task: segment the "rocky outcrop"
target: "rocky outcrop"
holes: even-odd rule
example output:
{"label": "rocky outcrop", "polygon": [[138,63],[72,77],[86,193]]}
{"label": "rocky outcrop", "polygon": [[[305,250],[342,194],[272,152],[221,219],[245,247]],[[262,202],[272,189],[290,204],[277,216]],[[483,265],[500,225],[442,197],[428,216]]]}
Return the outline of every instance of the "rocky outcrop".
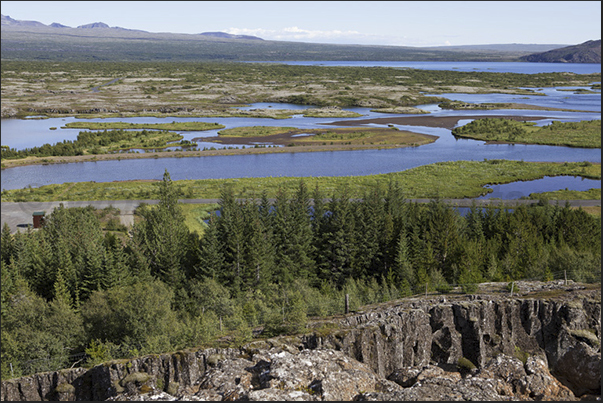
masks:
{"label": "rocky outcrop", "polygon": [[1,400],[341,400],[440,400],[444,396],[451,400],[575,400],[585,396],[600,396],[601,330],[600,291],[563,291],[563,299],[512,298],[501,296],[462,296],[453,300],[416,298],[397,302],[314,324],[314,331],[305,335],[281,337],[253,342],[238,349],[209,349],[143,357],[106,363],[87,369],[80,368],[36,375],[2,382]]}

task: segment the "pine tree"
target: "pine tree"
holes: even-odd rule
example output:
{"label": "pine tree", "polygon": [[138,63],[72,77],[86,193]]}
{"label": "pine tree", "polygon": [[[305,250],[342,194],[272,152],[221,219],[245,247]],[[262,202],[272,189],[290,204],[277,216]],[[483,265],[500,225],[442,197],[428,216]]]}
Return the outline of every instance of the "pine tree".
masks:
{"label": "pine tree", "polygon": [[199,241],[199,247],[197,250],[199,262],[195,268],[195,272],[194,277],[200,280],[204,278],[210,278],[214,280],[218,279],[218,274],[222,272],[224,263],[224,258],[219,238],[218,237],[218,219],[214,212],[209,217],[208,227]]}
{"label": "pine tree", "polygon": [[275,280],[279,283],[284,284],[288,284],[295,278],[295,274],[297,264],[294,260],[293,251],[292,251],[294,243],[293,234],[295,230],[292,218],[291,208],[287,192],[282,188],[277,189],[272,222],[272,231],[275,249],[275,267],[276,265]]}
{"label": "pine tree", "polygon": [[482,209],[478,208],[474,200],[470,209],[466,217],[467,228],[468,238],[478,240],[484,240],[485,236],[484,234],[483,223],[484,218]]}
{"label": "pine tree", "polygon": [[411,288],[415,283],[415,274],[413,273],[412,264],[411,264],[407,237],[405,232],[401,232],[398,241],[397,250],[393,272],[393,275],[395,280],[395,284],[408,284]]}
{"label": "pine tree", "polygon": [[72,307],[73,305],[72,301],[71,294],[68,288],[65,280],[63,277],[61,269],[57,269],[56,280],[54,284],[54,300],[58,303],[68,307]]}
{"label": "pine tree", "polygon": [[144,221],[134,227],[134,234],[135,244],[146,257],[152,274],[173,287],[180,286],[186,277],[183,266],[189,249],[189,233],[184,221],[184,217],[178,202],[177,194],[167,170],[166,169],[162,181],[159,185],[160,200],[157,206],[153,208],[145,208],[142,213]]}
{"label": "pine tree", "polygon": [[231,187],[225,186],[221,192],[221,197],[219,202],[220,208],[220,218],[218,228],[218,237],[222,246],[225,265],[228,269],[219,274],[219,281],[224,284],[228,284],[233,292],[237,293],[241,291],[243,257],[244,249],[244,223],[240,207],[235,198]]}
{"label": "pine tree", "polygon": [[330,213],[325,221],[321,235],[321,241],[319,255],[319,268],[321,278],[333,280],[337,286],[342,286],[349,277],[351,277],[352,261],[355,254],[354,229],[355,221],[353,215],[353,206],[348,195],[347,189],[340,189],[339,195],[335,195],[329,203],[328,209]]}
{"label": "pine tree", "polygon": [[9,225],[5,222],[2,228],[0,239],[1,241],[1,259],[4,263],[8,265],[11,259],[14,255],[14,242]]}
{"label": "pine tree", "polygon": [[299,184],[298,189],[291,201],[290,214],[291,212],[291,221],[293,225],[292,232],[292,258],[295,263],[294,276],[298,279],[307,279],[312,280],[314,272],[314,261],[312,257],[314,253],[312,241],[313,239],[311,218],[312,212],[310,196],[304,181],[302,179]]}
{"label": "pine tree", "polygon": [[262,222],[258,207],[254,201],[249,201],[243,206],[245,225],[245,237],[243,281],[245,288],[249,288],[255,290],[262,288],[268,283],[272,281],[273,271],[273,246],[267,230]]}

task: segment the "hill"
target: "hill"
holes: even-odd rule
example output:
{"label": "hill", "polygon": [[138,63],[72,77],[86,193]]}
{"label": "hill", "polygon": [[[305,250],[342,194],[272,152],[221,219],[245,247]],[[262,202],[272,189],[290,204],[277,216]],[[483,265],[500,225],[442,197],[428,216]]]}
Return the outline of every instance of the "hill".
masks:
{"label": "hill", "polygon": [[95,61],[265,61],[280,60],[284,61],[299,60],[365,61],[369,60],[396,61],[517,61],[520,56],[525,56],[544,49],[549,50],[563,45],[517,45],[488,45],[452,47],[423,47],[322,44],[264,40],[257,37],[242,35],[233,35],[221,32],[206,32],[199,34],[156,33],[110,26],[101,22],[81,25],[75,28],[65,26],[57,22],[48,25],[35,21],[21,21],[2,15],[1,60]]}
{"label": "hill", "polygon": [[207,36],[220,38],[237,39],[244,39],[259,40],[263,40],[263,39],[255,36],[243,35],[235,35],[223,32],[203,32],[198,35]]}
{"label": "hill", "polygon": [[565,47],[544,52],[521,57],[521,61],[532,62],[563,63],[601,63],[601,40],[591,40],[578,45]]}

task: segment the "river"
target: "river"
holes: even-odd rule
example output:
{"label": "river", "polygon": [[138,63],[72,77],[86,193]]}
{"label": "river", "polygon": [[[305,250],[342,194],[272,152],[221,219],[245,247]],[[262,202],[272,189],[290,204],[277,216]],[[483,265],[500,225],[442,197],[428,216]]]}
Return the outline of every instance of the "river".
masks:
{"label": "river", "polygon": [[[165,170],[169,170],[172,180],[280,176],[288,177],[368,175],[395,172],[441,161],[499,159],[534,161],[587,161],[601,163],[600,149],[590,149],[529,145],[486,144],[482,141],[454,138],[448,129],[395,125],[401,129],[440,136],[436,142],[418,147],[381,150],[341,151],[311,153],[307,152],[249,155],[120,160],[48,165],[35,165],[2,170],[1,189],[13,189],[57,183],[85,181],[108,182],[118,180],[161,179]],[[582,94],[555,88],[543,88],[544,96],[524,96],[504,94],[444,94],[439,96],[470,102],[512,102],[583,111],[574,112],[522,110],[454,111],[441,109],[435,104],[419,105],[436,116],[488,115],[544,116],[548,119],[538,121],[540,125],[549,123],[553,120],[574,121],[600,119],[601,92],[594,94]],[[76,138],[80,129],[60,129],[64,124],[76,118],[39,119],[2,119],[2,144],[19,149]],[[276,120],[261,118],[185,118],[181,117],[110,119],[91,119],[91,121],[126,121],[132,123],[168,123],[174,121],[200,121],[221,123],[228,128],[243,126],[293,126],[301,128],[316,128],[333,121],[396,117],[402,116],[371,112],[366,108],[345,108],[364,115],[356,119],[305,118],[298,114],[287,120]],[[576,190],[569,179],[560,185],[536,184],[531,191],[536,192],[568,188]],[[308,108],[300,105],[267,104],[255,104],[246,108]],[[185,139],[215,136],[217,131],[202,132],[181,132]],[[478,63],[477,68],[499,70],[504,63]],[[529,66],[534,73],[548,65],[539,63],[521,63],[524,70]],[[442,61],[421,64],[437,68],[454,68]],[[554,64],[557,68],[592,69],[593,65],[583,66]],[[386,118],[377,126],[387,126]],[[468,124],[468,120],[459,120],[459,124]],[[600,189],[600,180],[592,184]],[[510,187],[505,193],[511,194],[515,191]],[[510,63],[514,67],[509,70],[517,70],[516,63]],[[392,64],[383,62],[384,67]]]}

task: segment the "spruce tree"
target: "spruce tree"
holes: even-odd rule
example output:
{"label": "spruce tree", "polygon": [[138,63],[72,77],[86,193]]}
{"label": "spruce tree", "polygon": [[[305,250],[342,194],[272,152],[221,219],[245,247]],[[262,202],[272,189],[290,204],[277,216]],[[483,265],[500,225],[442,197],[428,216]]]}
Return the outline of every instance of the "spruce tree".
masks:
{"label": "spruce tree", "polygon": [[219,202],[220,208],[220,218],[218,228],[218,235],[222,248],[226,270],[219,273],[219,281],[230,286],[231,290],[236,293],[241,291],[244,250],[244,223],[241,209],[234,196],[233,189],[229,186],[224,186],[221,192],[221,197]]}
{"label": "spruce tree", "polygon": [[9,225],[5,222],[2,228],[0,239],[1,241],[1,259],[5,264],[9,264],[11,259],[14,255],[14,242]]}
{"label": "spruce tree", "polygon": [[199,248],[197,249],[198,257],[198,263],[195,267],[194,277],[200,280],[204,278],[209,278],[215,280],[218,278],[218,274],[222,272],[224,263],[224,258],[220,241],[218,237],[218,219],[215,213],[212,213],[209,219],[208,226],[205,231],[199,242]]}
{"label": "spruce tree", "polygon": [[173,287],[181,285],[185,278],[183,263],[187,256],[189,245],[189,233],[184,221],[184,217],[178,202],[177,193],[166,169],[163,178],[159,185],[160,200],[157,206],[146,208],[142,211],[143,221],[134,227],[134,236],[135,244],[146,257],[151,273]]}

